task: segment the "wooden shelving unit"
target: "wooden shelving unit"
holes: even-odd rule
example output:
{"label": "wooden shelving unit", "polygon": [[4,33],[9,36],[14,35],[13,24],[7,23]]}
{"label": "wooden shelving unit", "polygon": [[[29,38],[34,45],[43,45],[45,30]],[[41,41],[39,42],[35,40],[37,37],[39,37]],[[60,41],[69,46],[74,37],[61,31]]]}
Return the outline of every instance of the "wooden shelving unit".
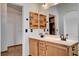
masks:
{"label": "wooden shelving unit", "polygon": [[40,21],[40,29],[45,29],[46,27],[46,16],[41,14],[39,16],[38,13],[32,12],[29,13],[30,24],[30,28],[33,29],[38,29],[38,15],[40,20],[39,23]]}
{"label": "wooden shelving unit", "polygon": [[46,16],[41,14],[40,15],[40,27],[41,29],[45,29],[46,27]]}
{"label": "wooden shelving unit", "polygon": [[32,12],[29,13],[30,18],[29,16],[30,22],[30,28],[33,29],[37,29],[38,27],[38,13]]}

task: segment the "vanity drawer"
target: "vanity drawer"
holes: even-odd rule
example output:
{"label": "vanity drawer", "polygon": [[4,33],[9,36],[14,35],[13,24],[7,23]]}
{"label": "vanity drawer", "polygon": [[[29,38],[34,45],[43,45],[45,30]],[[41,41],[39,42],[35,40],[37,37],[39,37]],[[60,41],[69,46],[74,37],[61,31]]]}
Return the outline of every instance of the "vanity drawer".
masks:
{"label": "vanity drawer", "polygon": [[39,47],[45,48],[46,44],[45,41],[39,41]]}

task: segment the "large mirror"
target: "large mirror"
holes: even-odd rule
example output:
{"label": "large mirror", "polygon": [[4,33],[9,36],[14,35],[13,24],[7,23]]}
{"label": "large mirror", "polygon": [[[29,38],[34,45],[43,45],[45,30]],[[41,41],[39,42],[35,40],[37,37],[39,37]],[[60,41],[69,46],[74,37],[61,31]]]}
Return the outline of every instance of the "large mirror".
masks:
{"label": "large mirror", "polygon": [[[52,18],[52,22],[53,22],[53,19],[55,20],[55,31],[54,31],[56,35],[60,35],[63,34],[65,37],[67,34],[69,39],[74,39],[75,40],[75,39],[78,40],[79,37],[79,26],[78,26],[79,24],[78,24],[79,23],[79,4],[78,3],[61,3],[54,6],[52,6],[49,8],[49,20],[50,20],[50,15],[52,15],[51,17],[54,17]],[[50,35],[53,35],[53,33],[52,32],[53,30],[52,30],[52,27],[54,27],[54,25],[49,25],[49,33]],[[49,24],[51,24],[51,22],[49,21]],[[54,16],[55,16],[55,17]],[[53,23],[52,23],[53,24]],[[50,28],[51,28],[51,29]],[[50,33],[51,32],[51,33]]]}

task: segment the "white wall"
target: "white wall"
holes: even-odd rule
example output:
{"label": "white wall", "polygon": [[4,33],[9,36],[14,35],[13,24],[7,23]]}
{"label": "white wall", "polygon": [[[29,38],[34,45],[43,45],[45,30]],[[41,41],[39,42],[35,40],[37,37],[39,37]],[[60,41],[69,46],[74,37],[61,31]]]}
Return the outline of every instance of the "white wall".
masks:
{"label": "white wall", "polygon": [[[23,51],[22,50],[23,54],[24,55],[29,55],[29,42],[28,37],[29,33],[25,33],[25,29],[30,29],[29,28],[29,21],[30,20],[26,21],[26,18],[29,18],[29,4],[24,4],[22,12],[23,14],[22,15],[23,19],[22,23],[23,22],[22,28],[23,26],[22,30],[23,34],[22,33],[23,36],[23,40],[22,41],[23,47],[22,45]],[[30,30],[28,30],[28,31],[29,31]]]}
{"label": "white wall", "polygon": [[65,15],[64,16],[64,20],[63,18],[64,22],[64,34],[68,34],[69,35],[68,38],[72,40],[77,40],[78,42],[78,24],[79,16],[79,12],[78,11],[75,11],[68,13]]}
{"label": "white wall", "polygon": [[[72,16],[73,18],[72,19],[77,16],[74,15],[76,14],[72,15],[73,12],[78,12],[79,10],[79,4],[77,3],[61,3],[63,4],[59,4],[57,5],[57,9],[59,16],[59,31],[60,33],[64,33],[64,29],[66,29],[64,23],[64,16],[68,14],[69,13],[71,13],[71,17],[70,15],[67,17],[65,17],[65,20],[69,18],[70,20]],[[71,21],[70,22],[69,20],[70,24],[72,24]],[[76,31],[78,32],[78,27]],[[71,28],[70,26],[68,29]],[[75,34],[76,35],[79,35],[77,34],[79,33]],[[75,24],[75,23],[76,22],[72,23]],[[74,30],[74,32],[75,32],[75,31]],[[78,36],[78,37],[79,37],[79,36]]]}
{"label": "white wall", "polygon": [[0,56],[1,54],[1,3],[0,5]]}
{"label": "white wall", "polygon": [[64,27],[63,20],[63,16],[67,13],[74,11],[78,11],[78,4],[76,3],[60,3],[62,4],[58,4],[57,7],[58,12],[59,16],[59,31],[60,33],[64,33]]}
{"label": "white wall", "polygon": [[17,44],[21,44],[22,40],[22,11],[20,11],[18,7],[18,9],[14,8],[17,6],[9,6],[8,4],[7,9],[7,27],[9,27],[7,30],[7,34],[8,46],[17,45]]}
{"label": "white wall", "polygon": [[[22,12],[17,10],[18,10],[12,7],[7,6],[8,4],[2,4],[2,8],[1,9],[3,10],[1,12],[2,12],[2,21],[1,21],[1,51],[6,51],[8,46],[16,45],[16,44],[21,44],[22,43]],[[19,8],[18,9],[19,9]]]}
{"label": "white wall", "polygon": [[[78,42],[79,40],[79,26],[78,28]],[[78,12],[79,10],[79,3],[78,5]],[[78,27],[79,25],[79,19],[78,21]]]}
{"label": "white wall", "polygon": [[6,32],[7,28],[7,24],[6,26],[7,22],[7,4],[1,4],[1,13],[2,11],[1,18],[1,51],[3,51],[7,50],[7,38],[6,40],[7,36],[7,30]]}

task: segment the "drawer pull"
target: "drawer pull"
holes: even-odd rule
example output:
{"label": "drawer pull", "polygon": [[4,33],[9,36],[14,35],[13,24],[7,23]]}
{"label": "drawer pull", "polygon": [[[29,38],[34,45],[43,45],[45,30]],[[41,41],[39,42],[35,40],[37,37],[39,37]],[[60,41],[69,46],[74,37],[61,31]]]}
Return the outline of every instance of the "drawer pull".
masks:
{"label": "drawer pull", "polygon": [[75,47],[72,47],[72,51],[76,50],[75,49]]}

